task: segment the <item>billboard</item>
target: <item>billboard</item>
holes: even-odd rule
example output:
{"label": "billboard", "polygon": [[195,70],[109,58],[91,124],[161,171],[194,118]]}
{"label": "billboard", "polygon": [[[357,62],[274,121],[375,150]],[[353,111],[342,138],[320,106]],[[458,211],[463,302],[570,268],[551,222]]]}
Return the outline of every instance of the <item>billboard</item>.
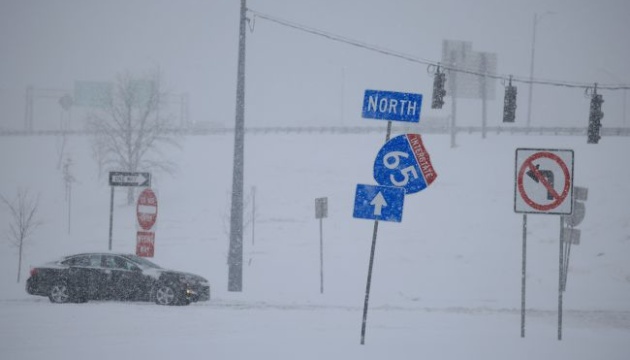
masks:
{"label": "billboard", "polygon": [[447,90],[446,96],[460,98],[494,100],[496,93],[496,79],[494,78],[479,76],[480,73],[497,74],[498,58],[496,53],[478,52],[472,50],[472,42],[467,41],[447,40],[443,40],[441,63],[447,66],[451,66],[465,71],[452,71],[448,73],[446,82]]}
{"label": "billboard", "polygon": [[113,84],[110,82],[82,81],[75,81],[74,86],[74,105],[82,107],[104,107],[111,103],[113,88]]}

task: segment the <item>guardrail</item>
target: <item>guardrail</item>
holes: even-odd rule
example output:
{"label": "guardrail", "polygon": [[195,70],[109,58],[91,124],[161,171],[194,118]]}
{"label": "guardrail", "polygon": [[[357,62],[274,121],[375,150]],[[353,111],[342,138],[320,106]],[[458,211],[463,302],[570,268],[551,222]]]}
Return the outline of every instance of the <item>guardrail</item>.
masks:
{"label": "guardrail", "polygon": [[[386,131],[386,126],[311,126],[291,127],[287,126],[279,127],[246,127],[245,132],[251,134],[292,133],[321,134],[349,134],[382,133]],[[486,134],[551,135],[564,135],[587,136],[587,127],[523,127],[489,126],[485,128]],[[12,130],[4,129],[0,131],[0,136],[79,136],[94,135],[95,131],[85,130]],[[202,128],[198,129],[170,128],[162,130],[164,133],[185,136],[213,135],[233,133],[234,128]],[[427,134],[451,134],[450,127],[414,125],[392,125],[392,131],[400,133],[405,132]],[[601,136],[630,136],[630,127],[601,127],[600,132]],[[478,133],[484,130],[481,126],[455,126],[455,133]]]}

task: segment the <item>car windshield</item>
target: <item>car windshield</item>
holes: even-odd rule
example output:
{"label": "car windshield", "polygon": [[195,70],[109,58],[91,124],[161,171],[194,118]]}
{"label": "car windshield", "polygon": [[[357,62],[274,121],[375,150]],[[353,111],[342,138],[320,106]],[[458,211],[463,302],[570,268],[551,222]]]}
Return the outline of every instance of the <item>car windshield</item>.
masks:
{"label": "car windshield", "polygon": [[144,258],[132,255],[126,255],[125,257],[138,265],[143,268],[146,268],[161,269],[161,267]]}

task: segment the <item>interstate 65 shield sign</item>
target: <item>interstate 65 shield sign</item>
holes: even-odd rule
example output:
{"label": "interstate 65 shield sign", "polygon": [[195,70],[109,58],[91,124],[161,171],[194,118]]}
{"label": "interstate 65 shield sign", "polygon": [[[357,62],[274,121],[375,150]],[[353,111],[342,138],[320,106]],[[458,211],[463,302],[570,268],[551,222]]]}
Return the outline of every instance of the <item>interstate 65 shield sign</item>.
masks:
{"label": "interstate 65 shield sign", "polygon": [[378,184],[385,186],[393,186],[405,188],[406,194],[412,194],[421,191],[434,182],[437,177],[437,175],[419,134],[403,134],[390,139],[381,149],[377,154],[374,165],[374,177]]}

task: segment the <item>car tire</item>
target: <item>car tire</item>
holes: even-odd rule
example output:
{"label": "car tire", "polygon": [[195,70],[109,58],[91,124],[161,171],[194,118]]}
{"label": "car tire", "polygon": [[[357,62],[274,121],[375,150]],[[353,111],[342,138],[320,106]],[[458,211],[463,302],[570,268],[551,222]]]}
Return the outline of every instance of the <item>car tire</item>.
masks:
{"label": "car tire", "polygon": [[71,301],[70,290],[68,286],[65,282],[60,282],[53,284],[49,291],[49,298],[52,303],[67,303]]}
{"label": "car tire", "polygon": [[181,304],[186,305],[186,302],[178,296],[176,291],[174,287],[168,284],[162,283],[157,285],[154,291],[154,297],[156,304],[161,305],[177,305]]}

